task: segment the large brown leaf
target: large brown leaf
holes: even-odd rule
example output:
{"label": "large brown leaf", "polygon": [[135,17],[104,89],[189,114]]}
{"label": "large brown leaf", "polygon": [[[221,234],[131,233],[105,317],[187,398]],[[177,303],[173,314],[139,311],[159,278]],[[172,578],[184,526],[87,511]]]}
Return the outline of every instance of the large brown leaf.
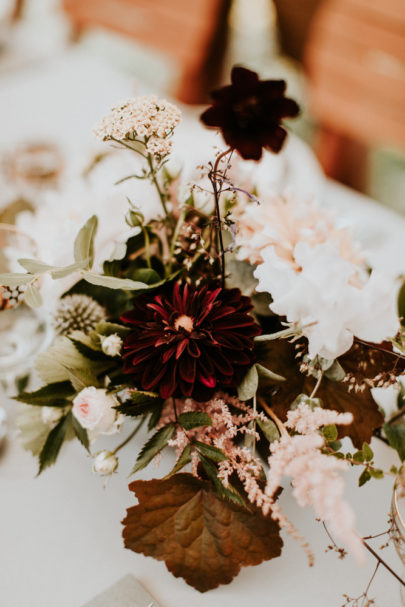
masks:
{"label": "large brown leaf", "polygon": [[[286,381],[277,384],[268,380],[260,386],[261,394],[269,403],[274,411],[282,420],[286,419],[287,413],[296,397],[302,392],[310,396],[315,384],[315,379],[300,372],[296,354],[295,346],[284,340],[274,340],[261,345],[258,351],[258,361],[275,372],[285,377]],[[338,428],[340,437],[349,436],[352,440],[355,447],[361,448],[364,441],[369,443],[374,430],[382,426],[384,420],[373,397],[369,387],[365,384],[362,391],[357,392],[350,388],[350,382],[343,382],[333,381],[324,377],[316,394],[323,402],[325,408],[334,409],[340,412],[349,412],[353,414],[354,422],[349,426],[342,426]],[[360,384],[366,379],[372,379],[380,373],[397,375],[403,371],[404,361],[397,358],[392,352],[392,348],[387,344],[381,344],[384,351],[375,349],[368,344],[354,344],[350,351],[341,357],[339,361],[346,372]]]}
{"label": "large brown leaf", "polygon": [[128,486],[137,496],[139,504],[128,509],[123,532],[125,546],[133,551],[165,561],[167,568],[176,577],[183,577],[186,582],[202,592],[230,582],[239,572],[242,566],[255,565],[280,555],[283,543],[280,537],[278,525],[269,517],[265,517],[258,511],[253,513],[221,499],[213,491],[210,483],[196,478],[189,474],[180,473],[166,480],[136,481]]}

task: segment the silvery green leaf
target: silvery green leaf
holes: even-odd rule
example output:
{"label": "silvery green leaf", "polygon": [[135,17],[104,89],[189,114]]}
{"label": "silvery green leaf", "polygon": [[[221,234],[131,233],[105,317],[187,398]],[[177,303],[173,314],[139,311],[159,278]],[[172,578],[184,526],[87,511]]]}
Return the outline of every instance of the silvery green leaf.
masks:
{"label": "silvery green leaf", "polygon": [[0,285],[10,287],[15,287],[28,284],[30,282],[35,278],[32,274],[20,273],[0,273]]}
{"label": "silvery green leaf", "polygon": [[29,284],[24,294],[24,300],[26,304],[32,308],[36,308],[41,306],[43,302],[42,296],[37,288],[33,284]]}
{"label": "silvery green leaf", "polygon": [[325,372],[324,374],[329,380],[336,381],[342,381],[344,378],[346,374],[343,368],[337,360],[334,360],[332,363]]}
{"label": "silvery green leaf", "polygon": [[258,283],[258,280],[253,275],[255,267],[248,263],[248,262],[235,259],[231,259],[227,264],[227,270],[229,274],[226,280],[227,286],[229,288],[241,288],[244,295],[251,295]]}
{"label": "silvery green leaf", "polygon": [[88,267],[91,267],[94,259],[94,239],[96,234],[98,223],[97,215],[93,215],[80,230],[74,242],[74,258],[76,262],[80,262],[89,259]]}
{"label": "silvery green leaf", "polygon": [[275,423],[271,420],[264,421],[259,418],[255,420],[259,427],[268,441],[271,443],[280,439],[280,433]]}
{"label": "silvery green leaf", "polygon": [[33,259],[21,258],[23,259],[18,259],[18,263],[28,272],[35,274],[41,274],[49,271],[55,268],[41,261]]}
{"label": "silvery green leaf", "polygon": [[308,395],[301,393],[295,399],[292,404],[290,408],[294,410],[295,409],[301,404],[305,404],[309,406],[312,410],[316,408],[317,407],[323,407],[323,403],[321,399],[317,398],[312,398]]}
{"label": "silvery green leaf", "polygon": [[258,386],[258,372],[255,364],[247,372],[242,381],[237,388],[238,398],[242,401],[246,401],[254,397],[256,394]]}
{"label": "silvery green leaf", "polygon": [[285,377],[282,376],[274,372],[258,363],[256,363],[256,367],[259,374],[260,375],[268,379],[270,379],[274,381],[285,381]]}
{"label": "silvery green leaf", "polygon": [[116,260],[121,260],[125,257],[127,249],[127,244],[124,242],[118,242],[120,243],[116,243],[114,250],[111,256],[111,261]]}
{"label": "silvery green leaf", "polygon": [[97,334],[104,336],[110,336],[108,335],[116,334],[123,338],[127,337],[131,333],[131,329],[122,325],[105,321],[102,321],[96,325],[95,330]]}
{"label": "silvery green leaf", "polygon": [[24,449],[30,451],[34,456],[39,455],[44,445],[49,432],[49,427],[42,419],[41,407],[25,405],[21,405],[16,420],[16,425],[18,429],[20,441]]}
{"label": "silvery green leaf", "polygon": [[148,285],[142,282],[134,281],[130,279],[123,279],[110,276],[100,275],[94,273],[88,272],[83,272],[82,277],[89,283],[94,285],[106,287],[112,289],[137,290],[148,289]]}
{"label": "silvery green leaf", "polygon": [[64,278],[68,276],[74,272],[85,268],[89,266],[90,262],[90,257],[65,267],[55,267],[51,273],[52,279],[59,279]]}

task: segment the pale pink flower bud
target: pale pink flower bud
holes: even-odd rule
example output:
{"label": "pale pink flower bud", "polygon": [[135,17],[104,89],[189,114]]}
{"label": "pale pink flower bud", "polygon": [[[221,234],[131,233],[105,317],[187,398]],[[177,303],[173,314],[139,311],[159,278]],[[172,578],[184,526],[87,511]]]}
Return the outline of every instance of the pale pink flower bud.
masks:
{"label": "pale pink flower bud", "polygon": [[101,343],[102,351],[107,355],[113,357],[117,356],[120,354],[123,342],[121,338],[117,334],[113,334],[106,337],[101,337]]}
{"label": "pale pink flower bud", "polygon": [[105,450],[99,452],[95,455],[94,460],[93,471],[98,474],[102,476],[108,476],[112,474],[117,470],[119,462],[117,457],[110,451]]}

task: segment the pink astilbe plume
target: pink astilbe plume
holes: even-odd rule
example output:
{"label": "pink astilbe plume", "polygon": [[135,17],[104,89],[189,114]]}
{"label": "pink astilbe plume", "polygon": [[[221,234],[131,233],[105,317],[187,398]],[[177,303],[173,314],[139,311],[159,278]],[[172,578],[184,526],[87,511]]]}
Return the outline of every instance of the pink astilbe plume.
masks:
{"label": "pink astilbe plume", "polygon": [[349,466],[348,462],[339,460],[332,456],[322,453],[325,442],[321,434],[316,431],[325,424],[351,424],[352,414],[340,414],[334,411],[326,411],[320,408],[312,410],[307,404],[302,404],[294,411],[289,412],[286,426],[302,434],[293,435],[283,434],[279,441],[274,442],[270,447],[269,467],[270,467],[269,479],[265,489],[265,495],[271,502],[264,501],[263,510],[265,514],[272,511],[272,502],[283,476],[290,476],[293,489],[293,494],[300,506],[312,505],[317,517],[330,525],[331,530],[360,561],[365,557],[362,542],[354,528],[354,513],[343,498],[344,480],[337,472],[347,470]]}

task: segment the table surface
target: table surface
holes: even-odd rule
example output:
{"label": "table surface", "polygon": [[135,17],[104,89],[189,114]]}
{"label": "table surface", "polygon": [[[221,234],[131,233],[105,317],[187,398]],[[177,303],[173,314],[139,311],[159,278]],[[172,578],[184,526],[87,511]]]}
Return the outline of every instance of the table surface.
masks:
{"label": "table surface", "polygon": [[[123,549],[120,522],[134,499],[128,490],[128,475],[144,436],[140,436],[122,452],[119,471],[104,487],[101,479],[91,473],[91,461],[77,441],[63,446],[57,465],[35,479],[36,463],[12,435],[0,463],[0,604],[6,607],[78,607],[129,572],[135,575],[163,607],[180,607],[191,604],[196,607],[243,607],[247,605],[337,607],[343,604],[343,592],[355,597],[362,593],[376,563],[371,556],[363,567],[357,567],[349,556],[340,561],[335,553],[324,554],[329,541],[320,523],[314,521],[312,510],[299,508],[286,490],[280,503],[287,515],[307,537],[315,554],[315,567],[309,568],[301,548],[283,532],[285,544],[282,557],[253,568],[245,568],[232,583],[202,595],[168,573],[164,564]],[[71,154],[80,153],[82,145],[91,145],[90,136],[84,135],[112,103],[137,89],[127,77],[77,51],[68,51],[50,62],[30,69],[0,76],[1,149],[25,138],[61,138]],[[307,191],[312,187],[323,203],[351,220],[371,262],[394,275],[405,271],[405,219],[368,199],[322,178],[315,162],[304,144],[293,138],[283,158],[282,172],[295,186]],[[356,512],[358,529],[362,536],[386,530],[392,487],[392,479],[370,482],[359,491],[356,486],[358,474],[356,470],[347,473],[347,497]],[[400,606],[398,583],[381,568],[374,582],[371,593],[379,607]],[[377,440],[372,445],[380,466],[386,469],[397,462],[394,454]],[[158,471],[150,465],[141,478],[162,477],[169,469],[172,461],[169,455],[164,457]],[[393,547],[384,550],[385,559],[397,570],[402,571]],[[7,402],[6,406],[12,414],[13,403]],[[130,432],[131,423],[127,422],[124,432]],[[103,441],[96,449],[105,447]]]}

